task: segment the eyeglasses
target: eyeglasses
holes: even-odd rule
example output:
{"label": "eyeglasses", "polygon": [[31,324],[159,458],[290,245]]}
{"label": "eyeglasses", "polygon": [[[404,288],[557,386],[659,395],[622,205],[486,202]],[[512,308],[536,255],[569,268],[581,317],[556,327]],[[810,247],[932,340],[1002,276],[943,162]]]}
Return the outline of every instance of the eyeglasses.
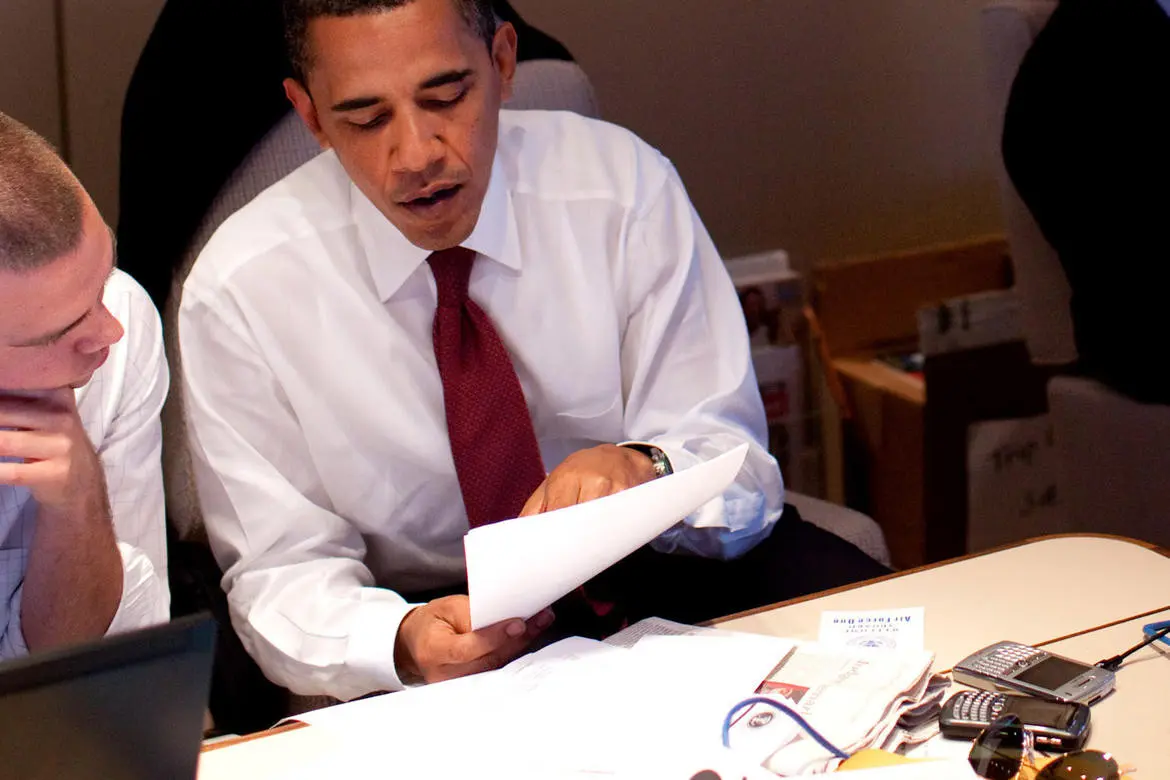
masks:
{"label": "eyeglasses", "polygon": [[[1007,715],[993,722],[976,738],[969,755],[969,763],[978,776],[987,780],[1010,780],[1018,775],[1023,765],[1036,766],[1032,736],[1017,715]],[[1044,766],[1035,776],[1035,780],[1120,780],[1123,772],[1111,755],[1097,750],[1080,750],[1060,757]]]}

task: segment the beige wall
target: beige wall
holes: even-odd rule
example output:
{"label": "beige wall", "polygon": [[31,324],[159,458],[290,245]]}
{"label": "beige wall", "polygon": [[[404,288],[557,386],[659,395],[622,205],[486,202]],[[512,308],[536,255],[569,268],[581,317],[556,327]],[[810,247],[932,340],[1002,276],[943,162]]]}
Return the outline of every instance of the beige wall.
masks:
{"label": "beige wall", "polygon": [[[990,143],[985,121],[975,0],[512,0],[526,18],[566,42],[593,78],[606,117],[633,129],[673,158],[718,245],[727,254],[778,246],[788,248],[801,265],[813,258],[920,245],[999,229]],[[132,67],[163,0],[59,0],[64,10],[70,142],[74,167],[112,223],[116,220],[117,154],[121,103]],[[10,66],[0,76],[0,105],[53,136],[57,121],[51,8],[49,0],[0,1],[0,48]]]}
{"label": "beige wall", "polygon": [[71,165],[111,225],[116,225],[120,120],[125,91],[138,56],[164,0],[60,0],[63,6],[67,103]]}
{"label": "beige wall", "polygon": [[55,39],[54,4],[46,0],[0,0],[0,52],[3,56],[3,67],[0,71],[0,110],[31,126],[55,144],[61,145],[61,120],[58,98],[58,76]]}
{"label": "beige wall", "polygon": [[989,135],[986,131],[978,27],[979,0],[511,0],[526,19],[564,41],[593,78],[605,117],[635,130],[673,159],[718,245],[727,254],[776,246],[787,247],[797,260],[917,245],[1000,229]]}

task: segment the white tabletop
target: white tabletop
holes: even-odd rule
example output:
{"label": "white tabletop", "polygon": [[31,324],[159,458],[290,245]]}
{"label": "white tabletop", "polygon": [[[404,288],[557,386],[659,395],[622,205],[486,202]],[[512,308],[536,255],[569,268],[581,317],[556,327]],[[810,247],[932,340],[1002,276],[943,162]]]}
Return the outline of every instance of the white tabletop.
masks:
{"label": "white tabletop", "polygon": [[[1142,640],[1141,626],[1170,618],[1170,558],[1142,545],[1113,537],[1069,536],[1042,539],[1024,545],[891,578],[884,581],[720,623],[721,628],[812,639],[817,635],[821,610],[853,610],[919,606],[926,608],[925,645],[936,653],[936,669],[946,669],[971,652],[995,641],[1006,639],[1045,646],[1047,650],[1091,664],[1129,649]],[[1131,656],[1118,673],[1115,692],[1092,707],[1092,731],[1087,746],[1115,754],[1122,766],[1136,767],[1141,778],[1170,778],[1170,718],[1165,714],[1166,695],[1170,688],[1170,656],[1148,646]],[[1162,611],[1049,644],[1048,640],[1102,626],[1132,615],[1143,615],[1162,607]]]}
{"label": "white tabletop", "polygon": [[1088,536],[1063,536],[1041,539],[1023,545],[893,577],[872,584],[718,623],[721,628],[810,640],[816,638],[822,610],[857,610],[923,606],[926,614],[925,646],[936,653],[936,669],[948,669],[972,651],[1004,638],[1033,645],[1130,616],[1170,606],[1170,559],[1140,544],[1112,537]]}
{"label": "white tabletop", "polygon": [[[1121,764],[1137,768],[1139,778],[1170,778],[1170,718],[1166,713],[1167,694],[1170,690],[1170,654],[1149,646],[1128,657],[1116,674],[1116,689],[1112,694],[1092,707],[1092,727],[1088,747],[1113,753]],[[1089,634],[1045,646],[1050,651],[1090,663],[1114,656],[1144,639],[1141,629],[1147,623],[1170,620],[1170,609],[1156,615],[1140,618]]]}
{"label": "white tabletop", "polygon": [[[816,639],[822,610],[853,610],[921,606],[926,608],[926,647],[936,652],[936,669],[946,669],[972,651],[1003,638],[1035,645],[1161,608],[1166,614],[1141,618],[1053,644],[1048,649],[1091,663],[1121,651],[1141,640],[1140,625],[1170,616],[1170,558],[1132,542],[1106,536],[1054,537],[897,576],[886,580],[719,623],[724,628],[803,639]],[[1170,659],[1147,647],[1118,672],[1118,691],[1094,707],[1090,746],[1113,751],[1123,761],[1138,766],[1144,779],[1170,777],[1170,721],[1161,709],[1170,683]],[[198,780],[279,779],[294,769],[338,749],[329,735],[310,727],[217,749],[202,755]]]}

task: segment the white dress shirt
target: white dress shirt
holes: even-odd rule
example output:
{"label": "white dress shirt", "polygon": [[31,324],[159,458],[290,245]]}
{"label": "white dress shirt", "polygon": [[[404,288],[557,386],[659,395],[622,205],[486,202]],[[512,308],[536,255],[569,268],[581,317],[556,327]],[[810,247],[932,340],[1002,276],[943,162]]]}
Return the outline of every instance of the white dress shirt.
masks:
{"label": "white dress shirt", "polygon": [[[158,314],[146,292],[130,277],[117,269],[106,283],[103,302],[126,331],[122,340],[112,346],[107,360],[86,385],[76,391],[78,414],[103,466],[118,547],[123,563],[122,599],[106,633],[116,633],[169,620],[164,502],[161,466],[161,432],[159,416],[169,384]],[[26,488],[0,486],[0,659],[28,654],[19,619],[24,577],[37,519],[37,505]]]}
{"label": "white dress shirt", "polygon": [[[469,529],[447,437],[442,391],[431,339],[437,293],[425,251],[410,244],[349,180],[334,154],[326,152],[266,191],[224,223],[206,247],[185,284],[180,313],[180,343],[193,457],[204,518],[224,579],[236,628],[269,677],[301,693],[349,697],[402,687],[391,661],[398,624],[411,606],[399,595],[455,583],[466,577],[462,538]],[[669,161],[624,129],[564,112],[504,111],[492,176],[477,225],[464,245],[477,252],[469,294],[488,313],[509,349],[529,407],[545,465],[549,471],[574,451],[603,442],[648,441],[662,448],[678,471],[750,441],[746,465],[730,490],[654,542],[661,551],[682,547],[710,556],[736,556],[767,535],[782,510],[782,484],[776,461],[764,450],[765,419],[750,359],[743,317],[731,281]]]}

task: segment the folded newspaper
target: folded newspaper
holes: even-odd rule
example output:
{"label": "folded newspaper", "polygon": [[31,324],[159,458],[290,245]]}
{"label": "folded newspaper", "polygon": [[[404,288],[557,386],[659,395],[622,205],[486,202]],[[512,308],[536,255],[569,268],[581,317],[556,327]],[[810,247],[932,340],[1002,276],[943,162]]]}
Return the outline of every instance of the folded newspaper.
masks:
{"label": "folded newspaper", "polygon": [[[869,747],[896,751],[923,743],[938,733],[937,718],[950,681],[946,677],[932,674],[933,652],[910,650],[888,650],[863,647],[831,647],[811,642],[793,642],[793,647],[754,692],[773,699],[797,711],[831,743],[849,754]],[[780,711],[765,705],[754,705],[742,711],[734,721],[730,733],[732,748],[781,777],[834,771],[840,762]],[[682,625],[650,617],[605,640],[610,644],[629,648],[646,636],[732,634],[725,630]]]}

